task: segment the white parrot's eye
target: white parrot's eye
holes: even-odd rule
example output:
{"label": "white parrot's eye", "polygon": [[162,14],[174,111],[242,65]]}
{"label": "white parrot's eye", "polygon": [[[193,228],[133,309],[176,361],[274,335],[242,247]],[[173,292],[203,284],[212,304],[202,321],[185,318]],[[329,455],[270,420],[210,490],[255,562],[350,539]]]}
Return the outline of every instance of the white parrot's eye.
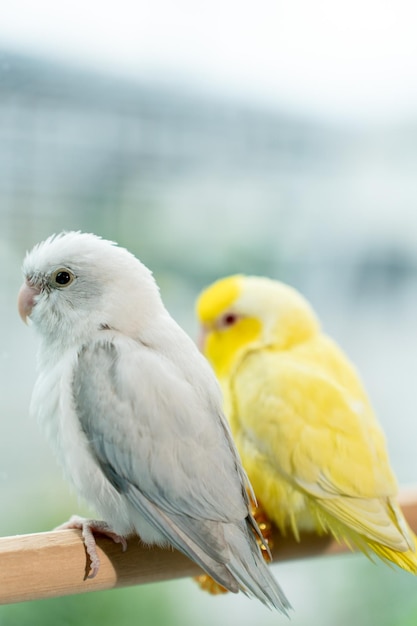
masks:
{"label": "white parrot's eye", "polygon": [[64,288],[69,286],[74,280],[75,276],[69,269],[65,268],[59,268],[52,273],[51,278],[51,286],[58,288]]}

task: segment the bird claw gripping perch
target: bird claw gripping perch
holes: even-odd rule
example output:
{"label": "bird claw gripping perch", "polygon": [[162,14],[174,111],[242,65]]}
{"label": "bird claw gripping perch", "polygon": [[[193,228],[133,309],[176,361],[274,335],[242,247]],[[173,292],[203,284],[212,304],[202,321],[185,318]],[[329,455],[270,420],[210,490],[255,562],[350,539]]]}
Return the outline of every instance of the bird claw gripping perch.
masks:
{"label": "bird claw gripping perch", "polygon": [[251,505],[251,511],[254,518],[257,523],[263,538],[262,542],[258,536],[257,538],[257,542],[261,550],[263,556],[266,561],[270,563],[271,559],[270,552],[274,546],[273,535],[273,526],[259,501],[257,505]]}
{"label": "bird claw gripping perch", "polygon": [[88,558],[88,562],[86,566],[86,572],[85,579],[93,579],[98,573],[100,565],[100,560],[97,551],[97,547],[94,532],[101,534],[122,545],[122,550],[126,552],[127,546],[126,539],[112,531],[108,524],[104,521],[87,519],[74,515],[66,522],[55,528],[55,530],[76,529],[81,530],[85,548]]}

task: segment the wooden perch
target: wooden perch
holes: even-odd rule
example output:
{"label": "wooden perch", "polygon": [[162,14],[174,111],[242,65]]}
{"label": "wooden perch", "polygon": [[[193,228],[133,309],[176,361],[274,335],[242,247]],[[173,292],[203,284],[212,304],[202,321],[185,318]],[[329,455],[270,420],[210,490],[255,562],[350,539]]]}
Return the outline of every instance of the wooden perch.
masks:
{"label": "wooden perch", "polygon": [[[97,537],[101,566],[97,578],[84,580],[87,566],[86,555],[80,532],[74,529],[10,537],[0,538],[0,604],[4,604],[81,593],[197,575],[201,573],[201,569],[178,551],[144,547],[137,539],[130,539],[126,553],[122,551],[121,546],[104,537]],[[329,537],[318,537],[314,535],[304,535],[299,544],[290,538],[282,538],[277,531],[274,537],[273,561],[280,561],[347,552],[346,546],[338,543]],[[401,493],[400,503],[411,528],[417,533],[417,488]]]}

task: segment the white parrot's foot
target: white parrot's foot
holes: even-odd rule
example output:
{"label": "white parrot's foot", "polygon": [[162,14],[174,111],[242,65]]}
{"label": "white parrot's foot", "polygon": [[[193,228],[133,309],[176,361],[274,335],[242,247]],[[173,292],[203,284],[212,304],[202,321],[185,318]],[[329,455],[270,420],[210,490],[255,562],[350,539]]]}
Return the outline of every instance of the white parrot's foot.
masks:
{"label": "white parrot's foot", "polygon": [[100,560],[97,551],[96,541],[93,533],[96,532],[108,537],[116,543],[120,543],[124,552],[127,548],[127,540],[113,531],[106,522],[98,520],[87,519],[74,515],[66,522],[55,528],[55,530],[76,529],[81,530],[86,551],[90,560],[89,573],[86,577],[92,579],[97,575],[100,565]]}

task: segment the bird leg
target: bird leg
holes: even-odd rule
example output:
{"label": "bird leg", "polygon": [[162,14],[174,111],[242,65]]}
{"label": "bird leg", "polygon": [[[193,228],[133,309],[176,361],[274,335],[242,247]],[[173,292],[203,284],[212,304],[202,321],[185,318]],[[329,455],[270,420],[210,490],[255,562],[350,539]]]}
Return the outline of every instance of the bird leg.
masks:
{"label": "bird leg", "polygon": [[[251,513],[258,525],[262,535],[262,540],[256,534],[256,539],[265,560],[268,562],[270,561],[270,554],[269,549],[273,547],[272,534],[273,536],[272,524],[266,514],[259,502],[257,504],[251,503]],[[193,579],[202,590],[212,595],[218,595],[227,593],[229,591],[218,583],[210,576],[207,574],[203,574],[194,577]]]}
{"label": "bird leg", "polygon": [[85,548],[90,561],[87,567],[85,579],[87,578],[91,579],[95,577],[99,571],[100,561],[97,551],[96,541],[93,533],[95,532],[107,536],[115,542],[121,544],[124,552],[127,548],[127,540],[113,531],[106,522],[98,520],[87,519],[74,515],[69,521],[62,524],[55,528],[55,530],[74,529],[81,530]]}
{"label": "bird leg", "polygon": [[270,551],[273,547],[273,526],[262,506],[258,501],[257,505],[253,504],[251,506],[251,512],[261,532],[263,538],[262,542],[258,536],[257,541],[264,558],[268,563],[271,560]]}

